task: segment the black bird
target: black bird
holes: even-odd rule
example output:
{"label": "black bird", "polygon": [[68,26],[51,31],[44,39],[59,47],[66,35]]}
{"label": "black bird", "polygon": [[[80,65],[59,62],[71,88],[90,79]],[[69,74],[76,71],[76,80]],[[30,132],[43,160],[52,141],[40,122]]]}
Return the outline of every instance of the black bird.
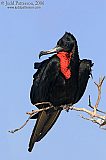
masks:
{"label": "black bird", "polygon": [[[29,144],[29,148],[28,151],[31,152],[33,148],[35,142],[37,142],[41,140],[47,133],[51,128],[56,121],[60,114],[62,110],[59,106],[61,105],[65,105],[70,104],[72,105],[78,102],[84,93],[85,89],[86,89],[87,83],[91,73],[91,68],[93,65],[91,60],[86,60],[88,59],[81,60],[79,59],[77,42],[74,36],[70,33],[66,32],[63,36],[57,43],[56,47],[48,51],[41,51],[39,55],[40,58],[43,55],[51,54],[52,53],[56,53],[48,59],[45,60],[40,63],[35,63],[35,69],[38,69],[36,73],[34,74],[33,79],[33,84],[31,88],[30,95],[31,102],[33,105],[40,102],[49,102],[56,107],[49,110],[40,112],[35,116],[34,115],[33,119],[37,119],[36,123],[31,136]],[[37,105],[38,109],[47,107],[47,103],[46,105],[42,104],[44,105]]]}

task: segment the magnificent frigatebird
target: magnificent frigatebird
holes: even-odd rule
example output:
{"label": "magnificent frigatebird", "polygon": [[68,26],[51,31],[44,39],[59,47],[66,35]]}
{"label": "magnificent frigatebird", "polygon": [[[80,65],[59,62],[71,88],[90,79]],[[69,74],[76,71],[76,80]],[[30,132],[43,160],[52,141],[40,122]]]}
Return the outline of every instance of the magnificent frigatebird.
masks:
{"label": "magnificent frigatebird", "polygon": [[[63,109],[58,106],[70,104],[72,105],[78,102],[83,95],[87,85],[87,83],[91,73],[92,61],[90,60],[85,59],[81,60],[79,58],[77,42],[74,36],[70,33],[66,32],[63,36],[57,43],[56,47],[50,50],[46,51],[41,51],[39,55],[39,57],[43,56],[48,54],[55,53],[54,55],[38,64],[39,63],[35,63],[35,68],[38,71],[34,74],[33,79],[33,83],[31,88],[30,95],[31,102],[34,106],[36,103],[45,102],[50,102],[55,108],[48,110],[40,112],[32,119],[37,118],[37,120],[32,133],[29,144],[29,148],[28,151],[31,152],[33,148],[35,142],[37,142],[41,140],[47,133],[51,128],[56,121],[60,114],[62,110]],[[47,104],[36,105],[39,109],[47,107]]]}

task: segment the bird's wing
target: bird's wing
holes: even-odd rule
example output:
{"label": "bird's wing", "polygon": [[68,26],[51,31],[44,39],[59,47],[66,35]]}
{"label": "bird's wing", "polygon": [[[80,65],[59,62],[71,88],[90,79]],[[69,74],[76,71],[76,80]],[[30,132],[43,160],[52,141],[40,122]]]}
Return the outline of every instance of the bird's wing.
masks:
{"label": "bird's wing", "polygon": [[[35,73],[33,83],[30,94],[30,96],[32,104],[34,104],[40,102],[49,101],[48,98],[50,94],[51,89],[55,83],[56,79],[59,74],[59,62],[58,58],[54,57],[54,58],[48,60],[50,61],[46,61],[40,64],[39,68],[38,66],[38,71]],[[58,117],[60,114],[61,110],[56,110],[52,109],[54,110],[44,111],[40,112],[37,116],[38,116],[36,123],[31,136],[29,144],[29,149],[27,150],[31,152],[35,142],[37,142],[41,140],[47,133],[51,128],[56,121]],[[43,105],[41,105],[36,107],[41,108],[46,107]]]}
{"label": "bird's wing", "polygon": [[31,88],[30,95],[31,103],[34,104],[45,101],[47,102],[49,99],[49,97],[51,89],[53,86],[55,82],[57,77],[59,74],[59,61],[58,57],[54,57],[54,58],[49,59],[42,62],[41,63],[39,66],[39,67],[36,73],[34,74],[33,79],[33,84]]}
{"label": "bird's wing", "polygon": [[76,99],[75,98],[75,103],[77,103],[83,95],[85,91],[88,81],[89,77],[90,79],[91,72],[91,68],[93,65],[92,61],[90,60],[84,59],[80,61],[79,72],[78,84],[78,88],[77,93],[75,97]]}
{"label": "bird's wing", "polygon": [[60,114],[61,110],[55,110],[57,111],[53,111],[50,113],[45,112],[47,111],[43,111],[40,113],[39,114],[38,118],[33,130],[30,140],[29,144],[29,148],[28,151],[31,152],[33,148],[35,142],[37,142],[41,140],[47,133],[51,128],[56,121],[58,117]]}

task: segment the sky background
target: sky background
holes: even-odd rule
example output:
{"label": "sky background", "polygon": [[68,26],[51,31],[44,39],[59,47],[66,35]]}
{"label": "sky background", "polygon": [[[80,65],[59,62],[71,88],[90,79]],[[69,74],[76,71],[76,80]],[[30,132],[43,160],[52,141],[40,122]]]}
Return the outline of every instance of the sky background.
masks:
{"label": "sky background", "polygon": [[[13,134],[8,133],[9,130],[19,127],[27,118],[26,112],[36,108],[30,104],[29,94],[32,81],[32,77],[35,71],[33,67],[34,62],[41,61],[47,58],[46,55],[39,60],[38,55],[41,50],[49,49],[55,46],[58,39],[67,31],[73,33],[78,42],[80,59],[86,58],[90,59],[94,62],[93,73],[93,80],[90,79],[84,96],[76,106],[88,108],[88,96],[91,95],[92,103],[95,104],[97,93],[97,89],[94,84],[94,81],[98,81],[99,76],[103,76],[106,75],[106,34],[106,0],[62,0],[45,0],[41,9],[24,9],[20,10],[12,9],[8,9],[4,6],[0,4],[0,76],[0,124],[1,129],[0,134],[0,159],[7,160],[5,159],[17,160],[21,159],[30,160],[34,159],[38,160],[71,159],[87,160],[91,159],[102,160],[106,160],[106,131],[102,130],[96,125],[82,119],[78,116],[80,113],[71,110],[68,114],[64,110],[56,123],[47,135],[43,138],[41,142],[37,143],[30,154],[27,150],[30,136],[35,122],[32,120],[28,123],[26,127],[20,131]],[[99,108],[106,111],[106,80],[103,85],[101,102]],[[34,2],[34,0],[29,0],[29,2]]]}

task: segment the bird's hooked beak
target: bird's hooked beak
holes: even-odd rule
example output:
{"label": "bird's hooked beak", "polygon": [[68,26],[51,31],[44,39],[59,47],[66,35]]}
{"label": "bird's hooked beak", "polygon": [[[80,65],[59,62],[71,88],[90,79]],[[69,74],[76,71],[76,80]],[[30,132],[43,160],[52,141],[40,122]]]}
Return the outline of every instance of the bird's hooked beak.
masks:
{"label": "bird's hooked beak", "polygon": [[56,46],[56,47],[47,51],[41,51],[39,55],[39,60],[41,56],[45,55],[59,52],[63,50],[63,48],[59,46]]}

